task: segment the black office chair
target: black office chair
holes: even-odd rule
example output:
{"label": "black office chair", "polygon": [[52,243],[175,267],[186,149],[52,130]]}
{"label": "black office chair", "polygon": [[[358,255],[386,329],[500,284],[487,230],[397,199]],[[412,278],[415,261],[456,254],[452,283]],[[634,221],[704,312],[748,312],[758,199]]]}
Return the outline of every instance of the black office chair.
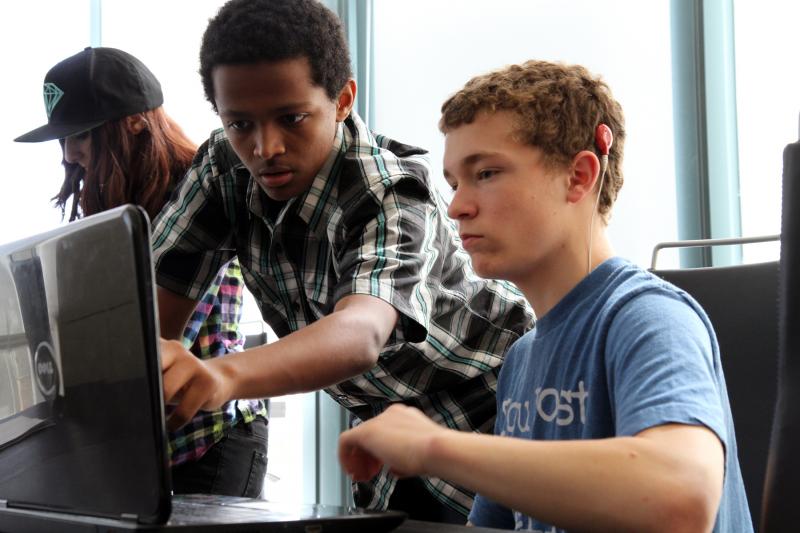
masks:
{"label": "black office chair", "polygon": [[782,230],[779,330],[779,363],[778,396],[768,460],[760,530],[764,533],[794,532],[800,530],[800,141],[787,146],[784,152]]}
{"label": "black office chair", "polygon": [[763,263],[720,267],[658,270],[654,267],[658,250],[670,247],[703,246],[722,244],[740,244],[777,240],[779,235],[755,238],[702,240],[659,244],[654,251],[651,271],[683,289],[695,298],[708,314],[717,335],[736,434],[739,460],[753,522],[758,525],[777,383],[777,318],[778,312],[777,293],[779,268],[777,261]]}

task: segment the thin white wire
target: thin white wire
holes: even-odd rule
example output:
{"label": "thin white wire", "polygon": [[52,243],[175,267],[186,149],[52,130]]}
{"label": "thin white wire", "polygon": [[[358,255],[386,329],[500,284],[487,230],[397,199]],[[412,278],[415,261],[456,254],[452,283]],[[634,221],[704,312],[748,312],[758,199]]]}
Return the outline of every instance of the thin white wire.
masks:
{"label": "thin white wire", "polygon": [[589,239],[587,257],[587,276],[591,271],[591,257],[593,238],[593,229],[594,221],[598,208],[606,171],[608,163],[608,155],[601,155],[601,171],[600,182],[597,195],[591,217],[589,231]]}

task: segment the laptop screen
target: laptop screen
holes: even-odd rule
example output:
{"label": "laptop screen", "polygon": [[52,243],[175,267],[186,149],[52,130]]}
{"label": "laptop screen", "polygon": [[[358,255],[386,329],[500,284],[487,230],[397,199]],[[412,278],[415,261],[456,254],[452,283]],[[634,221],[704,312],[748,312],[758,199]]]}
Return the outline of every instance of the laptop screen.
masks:
{"label": "laptop screen", "polygon": [[0,247],[0,503],[5,500],[9,506],[163,522],[169,514],[169,484],[157,347],[157,333],[147,217],[139,208],[125,206],[60,227],[54,231]]}

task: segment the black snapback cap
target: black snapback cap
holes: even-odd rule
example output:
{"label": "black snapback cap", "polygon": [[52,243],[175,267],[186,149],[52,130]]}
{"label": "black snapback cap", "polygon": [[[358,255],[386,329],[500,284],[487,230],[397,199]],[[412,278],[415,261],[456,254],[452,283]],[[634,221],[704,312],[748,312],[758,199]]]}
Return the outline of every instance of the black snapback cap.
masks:
{"label": "black snapback cap", "polygon": [[87,47],[82,51],[60,62],[50,69],[44,78],[44,101],[48,119],[47,124],[16,138],[16,142],[39,142],[63,138],[89,130],[106,122],[156,108],[164,103],[160,84],[151,71],[138,59],[124,51],[108,47]]}

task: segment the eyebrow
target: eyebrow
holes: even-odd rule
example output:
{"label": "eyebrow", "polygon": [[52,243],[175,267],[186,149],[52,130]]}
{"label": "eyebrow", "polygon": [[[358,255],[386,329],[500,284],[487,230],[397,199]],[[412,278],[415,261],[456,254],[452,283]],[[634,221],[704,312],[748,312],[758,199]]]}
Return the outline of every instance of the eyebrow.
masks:
{"label": "eyebrow", "polygon": [[[469,167],[474,165],[484,159],[499,155],[499,152],[475,152],[463,158],[457,165],[460,168]],[[451,174],[445,169],[443,169],[443,174],[445,178],[451,177]]]}
{"label": "eyebrow", "polygon": [[[303,101],[298,102],[293,102],[272,110],[271,113],[276,114],[281,114],[297,112],[298,108],[309,107],[312,102]],[[249,117],[253,115],[253,112],[241,111],[234,109],[225,109],[223,108],[218,110],[218,114],[236,117]]]}

